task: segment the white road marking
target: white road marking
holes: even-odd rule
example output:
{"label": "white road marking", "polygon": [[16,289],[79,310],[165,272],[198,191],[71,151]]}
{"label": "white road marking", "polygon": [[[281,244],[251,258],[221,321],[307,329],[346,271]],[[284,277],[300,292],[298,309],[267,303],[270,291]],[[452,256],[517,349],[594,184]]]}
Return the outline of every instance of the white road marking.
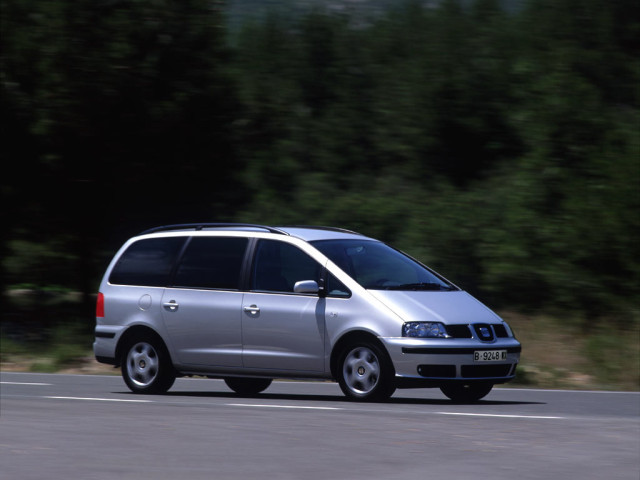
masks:
{"label": "white road marking", "polygon": [[143,403],[153,403],[153,401],[149,400],[122,399],[106,398],[84,397],[76,397],[54,396],[46,396],[43,398],[52,399],[71,400],[92,401],[115,402]]}
{"label": "white road marking", "polygon": [[0,381],[0,384],[13,385],[17,385],[36,386],[50,386],[53,384],[47,383],[38,383],[18,382],[14,382]]}
{"label": "white road marking", "polygon": [[451,412],[433,412],[440,415],[472,416],[475,417],[487,417],[510,418],[538,419],[565,419],[565,417],[551,416],[542,416],[522,415],[500,414],[489,414],[473,413]]}
{"label": "white road marking", "polygon": [[225,404],[228,406],[246,407],[267,408],[297,409],[327,410],[343,410],[342,408],[330,407],[321,407],[305,406],[283,405],[254,404]]}
{"label": "white road marking", "polygon": [[601,391],[593,390],[581,390],[559,389],[539,389],[533,388],[529,389],[525,388],[502,387],[494,389],[497,391],[501,391],[505,392],[508,391],[531,392],[540,392],[563,393],[572,393],[595,394],[614,394],[635,395],[639,395],[640,392],[634,391],[617,391],[599,390]]}

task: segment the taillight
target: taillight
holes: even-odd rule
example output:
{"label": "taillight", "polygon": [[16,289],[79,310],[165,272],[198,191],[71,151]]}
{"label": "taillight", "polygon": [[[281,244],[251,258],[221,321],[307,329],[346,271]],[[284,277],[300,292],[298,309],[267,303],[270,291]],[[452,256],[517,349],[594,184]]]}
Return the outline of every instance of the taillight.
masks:
{"label": "taillight", "polygon": [[99,318],[103,318],[104,316],[104,297],[103,293],[99,292],[97,296],[96,311],[96,317]]}

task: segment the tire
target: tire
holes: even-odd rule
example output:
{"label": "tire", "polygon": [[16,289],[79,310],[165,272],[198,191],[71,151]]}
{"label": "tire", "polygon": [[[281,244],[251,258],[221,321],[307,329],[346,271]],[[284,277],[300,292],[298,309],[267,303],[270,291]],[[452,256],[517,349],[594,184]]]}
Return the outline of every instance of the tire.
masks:
{"label": "tire", "polygon": [[362,342],[350,346],[344,350],[340,357],[337,372],[337,379],[343,393],[350,399],[360,401],[380,401],[388,399],[396,389],[393,382],[394,372],[390,361],[384,351],[374,343]]}
{"label": "tire", "polygon": [[121,365],[121,370],[124,381],[132,392],[142,394],[155,394],[164,393],[170,389],[176,378],[176,374],[165,347],[161,342],[148,338],[131,341],[124,350]]}
{"label": "tire", "polygon": [[442,393],[454,402],[459,403],[474,403],[488,395],[493,388],[493,384],[487,383],[471,383],[467,384],[461,383],[451,383],[440,387]]}
{"label": "tire", "polygon": [[238,394],[243,395],[255,395],[260,393],[269,387],[272,382],[272,379],[254,378],[246,378],[231,377],[223,379],[229,388]]}

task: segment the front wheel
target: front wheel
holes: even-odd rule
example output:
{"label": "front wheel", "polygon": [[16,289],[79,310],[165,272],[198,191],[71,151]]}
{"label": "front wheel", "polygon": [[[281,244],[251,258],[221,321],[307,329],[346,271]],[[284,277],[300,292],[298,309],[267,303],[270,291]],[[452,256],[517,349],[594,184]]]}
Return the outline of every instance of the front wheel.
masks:
{"label": "front wheel", "polygon": [[391,396],[395,390],[393,382],[393,369],[384,351],[372,343],[365,342],[347,347],[340,357],[337,374],[339,385],[344,394],[351,399],[365,401],[385,400]]}
{"label": "front wheel", "polygon": [[159,342],[149,339],[140,339],[130,343],[124,352],[121,367],[123,379],[132,392],[146,394],[165,393],[174,383],[176,375],[167,352]]}
{"label": "front wheel", "polygon": [[443,394],[456,403],[473,403],[485,397],[493,389],[493,384],[487,383],[471,383],[467,384],[461,383],[453,383],[451,384],[444,385],[440,388]]}
{"label": "front wheel", "polygon": [[241,395],[255,395],[263,391],[271,385],[273,379],[253,378],[248,378],[231,377],[223,379],[230,389]]}

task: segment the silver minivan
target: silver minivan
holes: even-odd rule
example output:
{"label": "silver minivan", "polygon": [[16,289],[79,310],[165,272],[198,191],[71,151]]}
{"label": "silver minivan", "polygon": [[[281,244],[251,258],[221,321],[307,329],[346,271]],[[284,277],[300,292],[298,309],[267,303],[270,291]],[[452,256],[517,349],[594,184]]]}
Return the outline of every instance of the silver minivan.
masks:
{"label": "silver minivan", "polygon": [[159,226],[128,240],[113,258],[101,283],[97,301],[94,352],[98,361],[120,367],[125,384],[135,393],[166,393],[177,377],[194,375],[223,379],[232,390],[243,395],[255,395],[266,389],[274,378],[336,380],[347,397],[358,400],[384,400],[398,388],[436,387],[455,402],[474,402],[487,395],[494,385],[514,379],[522,347],[507,324],[482,303],[415,259],[375,239],[341,229],[309,226],[275,227],[246,224],[207,223]]}

